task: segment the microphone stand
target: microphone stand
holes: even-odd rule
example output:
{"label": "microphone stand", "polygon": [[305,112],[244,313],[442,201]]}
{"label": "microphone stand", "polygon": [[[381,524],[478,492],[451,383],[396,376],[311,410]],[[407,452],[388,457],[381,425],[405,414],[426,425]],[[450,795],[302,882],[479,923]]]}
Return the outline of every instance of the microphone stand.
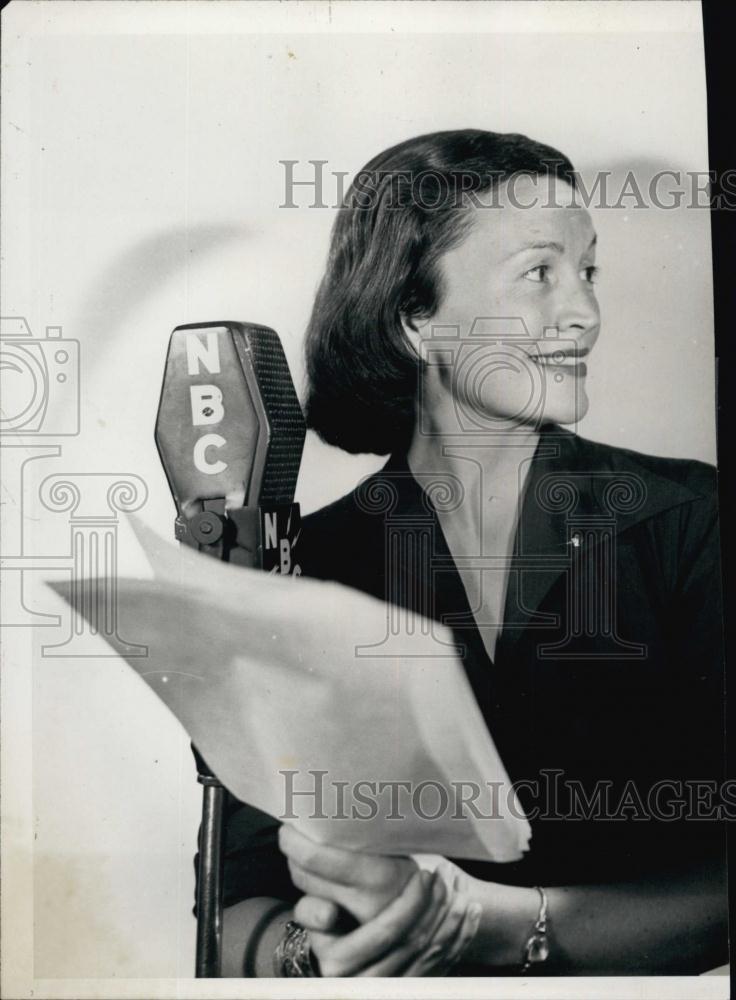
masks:
{"label": "microphone stand", "polygon": [[[224,838],[224,811],[226,791],[192,743],[198,774],[197,780],[203,787],[201,822],[200,829],[196,907],[197,925],[195,971],[196,978],[219,978],[221,972],[223,910]],[[204,501],[202,511],[189,518],[179,514],[175,522],[175,533],[177,540],[221,559],[226,555],[227,524],[224,499]]]}
{"label": "microphone stand", "polygon": [[[275,330],[255,324],[225,321],[178,326],[171,335],[155,433],[156,443],[177,508],[174,533],[178,541],[212,557],[238,565],[289,575],[301,571],[292,558],[300,530],[299,505],[293,501],[306,428],[283,348]],[[215,978],[221,975],[223,911],[225,805],[227,791],[192,745],[203,795],[198,861],[196,978]],[[225,511],[226,498],[236,486],[245,490],[244,507]],[[228,436],[241,445],[228,445]]]}
{"label": "microphone stand", "polygon": [[[197,978],[218,978],[221,974],[223,915],[224,835],[224,814],[227,791],[192,744],[198,775],[198,781],[203,787],[202,812],[200,831],[196,911],[197,925],[195,972]],[[201,511],[189,518],[180,513],[175,522],[175,533],[177,540],[233,564],[276,569],[272,555],[264,557],[263,509],[257,507],[237,509],[226,513],[224,498],[203,501]],[[277,515],[278,529],[272,547],[279,551],[278,539],[287,541],[292,552],[299,533],[299,504],[278,506],[271,505],[272,512]]]}
{"label": "microphone stand", "polygon": [[223,880],[224,862],[223,849],[225,788],[207,766],[200,754],[192,747],[197,764],[198,781],[203,787],[202,810],[199,851],[199,873],[196,905],[197,915],[196,962],[195,974],[197,978],[215,978],[220,976],[221,970],[223,909]]}

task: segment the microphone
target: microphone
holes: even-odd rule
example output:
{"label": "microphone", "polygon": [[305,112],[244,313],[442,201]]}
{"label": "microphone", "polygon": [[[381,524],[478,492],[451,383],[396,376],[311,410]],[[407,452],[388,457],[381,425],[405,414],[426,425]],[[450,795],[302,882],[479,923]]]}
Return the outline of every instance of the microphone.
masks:
{"label": "microphone", "polygon": [[[300,511],[293,499],[307,430],[280,339],[273,329],[255,324],[226,321],[178,326],[171,333],[154,437],[176,506],[175,535],[180,542],[207,554],[232,563],[287,575],[300,575],[296,549],[300,528]],[[223,844],[225,789],[192,745],[203,790],[197,898],[196,977],[204,978],[220,976],[223,899]]]}
{"label": "microphone", "polygon": [[305,423],[280,340],[273,329],[249,323],[222,322],[178,326],[171,334],[156,425],[155,440],[177,508],[175,535],[179,541],[223,560],[286,574],[300,572],[294,551],[300,525],[299,508],[293,501],[306,431]]}

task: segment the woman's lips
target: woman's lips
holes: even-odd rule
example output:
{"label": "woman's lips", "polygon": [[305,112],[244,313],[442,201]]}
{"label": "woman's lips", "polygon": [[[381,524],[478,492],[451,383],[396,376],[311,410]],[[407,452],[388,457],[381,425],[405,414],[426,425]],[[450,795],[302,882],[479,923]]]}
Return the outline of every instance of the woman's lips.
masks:
{"label": "woman's lips", "polygon": [[570,375],[576,377],[584,377],[587,373],[587,366],[584,361],[579,360],[579,356],[569,355],[562,355],[555,353],[554,355],[533,357],[532,360],[538,365],[543,368]]}

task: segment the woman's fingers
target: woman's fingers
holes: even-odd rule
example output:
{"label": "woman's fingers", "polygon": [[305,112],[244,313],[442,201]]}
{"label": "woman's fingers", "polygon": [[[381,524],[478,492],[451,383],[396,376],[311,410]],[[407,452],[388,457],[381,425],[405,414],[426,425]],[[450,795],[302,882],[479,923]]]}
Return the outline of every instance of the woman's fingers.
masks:
{"label": "woman's fingers", "polygon": [[356,865],[361,857],[359,853],[317,843],[303,834],[292,825],[282,824],[278,830],[279,846],[282,852],[303,869],[332,881],[347,884],[353,884]]}
{"label": "woman's fingers", "polygon": [[445,950],[454,939],[462,924],[468,909],[469,902],[466,897],[446,895],[446,888],[440,878],[446,897],[439,911],[410,934],[409,938],[393,951],[372,965],[363,969],[359,974],[363,976],[378,977],[427,974],[411,971],[422,959],[423,955],[430,953],[432,960],[425,965],[429,968]]}
{"label": "woman's fingers", "polygon": [[329,881],[302,868],[290,859],[288,863],[292,880],[295,886],[307,895],[327,900],[346,910],[358,921],[362,922],[373,916],[374,911],[370,901],[366,901],[360,892],[343,884]]}
{"label": "woman's fingers", "polygon": [[469,908],[465,918],[455,937],[454,942],[451,942],[447,957],[450,967],[456,964],[462,957],[466,950],[477,934],[482,916],[482,906],[478,903],[474,903]]}
{"label": "woman's fingers", "polygon": [[445,891],[438,881],[428,874],[416,871],[402,893],[398,896],[378,915],[354,931],[342,937],[334,938],[317,934],[313,936],[313,947],[319,961],[323,976],[351,976],[392,949],[415,929],[429,909],[433,912],[445,900]]}
{"label": "woman's fingers", "polygon": [[449,901],[445,900],[441,905],[438,914],[433,913],[430,921],[424,921],[402,942],[398,942],[392,950],[375,962],[365,966],[354,975],[363,977],[391,977],[408,975],[408,970],[431,944],[432,938],[431,928],[435,926],[438,920],[442,922],[449,908]]}
{"label": "woman's fingers", "polygon": [[364,968],[357,974],[363,977],[412,976],[434,976],[445,975],[459,960],[476,933],[479,925],[481,910],[479,904],[471,904],[467,896],[454,896],[449,906],[445,909],[438,928],[431,935],[427,942],[425,934],[414,936],[402,946],[396,949],[377,962]]}
{"label": "woman's fingers", "polygon": [[441,921],[435,924],[431,937],[431,945],[443,948],[452,940],[462,924],[469,907],[469,900],[461,894],[454,894],[450,899],[450,905]]}
{"label": "woman's fingers", "polygon": [[455,912],[428,947],[403,974],[407,976],[445,976],[460,959],[477,932],[480,923],[481,913],[480,904],[474,903],[469,905],[466,898],[459,921]]}
{"label": "woman's fingers", "polygon": [[307,895],[311,895],[330,900],[341,905],[348,889],[340,883],[335,883],[301,867],[297,862],[289,859],[288,864],[291,877],[295,886]]}
{"label": "woman's fingers", "polygon": [[416,867],[415,863],[403,858],[391,858],[357,852],[318,843],[303,834],[292,825],[282,824],[279,830],[279,846],[283,853],[303,870],[327,880],[349,886],[359,886],[371,889],[377,889],[392,886],[398,893]]}
{"label": "woman's fingers", "polygon": [[310,931],[328,931],[334,929],[338,922],[339,916],[339,908],[333,901],[310,895],[306,895],[299,900],[295,906],[294,915],[295,920]]}
{"label": "woman's fingers", "polygon": [[393,899],[401,892],[403,885],[395,882],[386,888],[382,893],[356,885],[351,886],[338,882],[334,882],[303,868],[291,858],[287,860],[293,884],[307,895],[315,896],[332,901],[345,910],[361,924],[372,919]]}

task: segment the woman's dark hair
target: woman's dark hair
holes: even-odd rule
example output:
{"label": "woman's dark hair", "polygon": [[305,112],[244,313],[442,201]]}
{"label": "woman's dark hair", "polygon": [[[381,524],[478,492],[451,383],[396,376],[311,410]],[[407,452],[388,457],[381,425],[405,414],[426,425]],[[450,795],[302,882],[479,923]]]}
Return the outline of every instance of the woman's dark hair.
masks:
{"label": "woman's dark hair", "polygon": [[437,264],[442,254],[462,242],[471,221],[470,210],[482,192],[492,192],[500,182],[518,174],[555,176],[575,186],[574,167],[562,153],[524,136],[467,129],[432,133],[407,140],[378,155],[363,168],[353,181],[334,224],[326,273],[318,290],[306,336],[306,358],[308,382],[307,422],[325,441],[353,453],[370,452],[382,455],[408,446],[414,426],[418,372],[420,363],[402,328],[402,317],[407,323],[432,317],[440,303],[441,291]]}

